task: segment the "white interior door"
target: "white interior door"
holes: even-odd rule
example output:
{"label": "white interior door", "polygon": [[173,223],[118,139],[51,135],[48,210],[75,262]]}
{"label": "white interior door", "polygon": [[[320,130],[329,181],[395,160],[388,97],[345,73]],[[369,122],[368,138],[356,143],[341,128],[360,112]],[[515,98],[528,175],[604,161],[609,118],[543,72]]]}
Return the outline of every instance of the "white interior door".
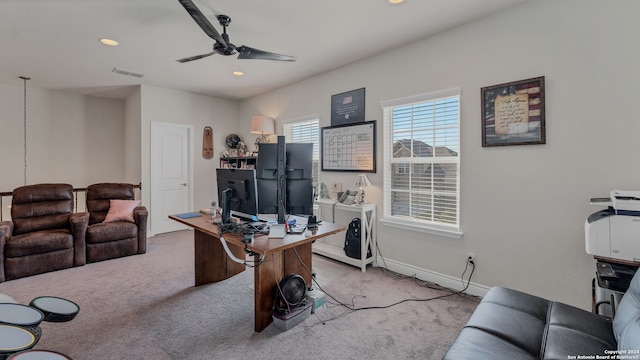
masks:
{"label": "white interior door", "polygon": [[151,123],[151,209],[152,218],[151,225],[152,233],[156,234],[185,229],[184,225],[168,218],[169,215],[183,213],[192,211],[193,196],[192,165],[192,126],[158,123]]}

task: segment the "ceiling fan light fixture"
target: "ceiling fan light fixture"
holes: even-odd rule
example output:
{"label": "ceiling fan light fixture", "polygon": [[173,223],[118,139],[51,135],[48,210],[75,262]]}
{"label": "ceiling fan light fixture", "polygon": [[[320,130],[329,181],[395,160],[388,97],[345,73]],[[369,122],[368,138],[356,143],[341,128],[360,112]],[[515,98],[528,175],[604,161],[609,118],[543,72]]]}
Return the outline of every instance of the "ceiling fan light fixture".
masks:
{"label": "ceiling fan light fixture", "polygon": [[234,71],[231,73],[235,76],[242,76],[245,74],[241,71]]}
{"label": "ceiling fan light fixture", "polygon": [[102,44],[110,46],[117,46],[118,44],[119,43],[115,40],[107,38],[100,38],[99,40]]}

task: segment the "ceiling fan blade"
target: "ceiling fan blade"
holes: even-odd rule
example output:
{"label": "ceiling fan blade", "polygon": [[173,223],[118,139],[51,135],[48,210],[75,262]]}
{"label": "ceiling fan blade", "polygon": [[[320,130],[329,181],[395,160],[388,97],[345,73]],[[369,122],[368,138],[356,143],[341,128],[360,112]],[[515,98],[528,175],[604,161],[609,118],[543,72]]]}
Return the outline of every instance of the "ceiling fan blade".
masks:
{"label": "ceiling fan blade", "polygon": [[177,61],[181,63],[183,63],[191,61],[196,60],[213,55],[216,52],[212,52],[204,54],[198,55],[197,55],[176,60]]}
{"label": "ceiling fan blade", "polygon": [[246,46],[242,46],[237,49],[239,53],[238,59],[259,59],[266,60],[289,61],[296,61],[296,57],[274,53],[252,48]]}
{"label": "ceiling fan blade", "polygon": [[225,41],[209,21],[195,5],[191,0],[178,0],[195,21],[202,29],[206,34],[217,42],[221,44],[225,47],[227,47],[227,43]]}

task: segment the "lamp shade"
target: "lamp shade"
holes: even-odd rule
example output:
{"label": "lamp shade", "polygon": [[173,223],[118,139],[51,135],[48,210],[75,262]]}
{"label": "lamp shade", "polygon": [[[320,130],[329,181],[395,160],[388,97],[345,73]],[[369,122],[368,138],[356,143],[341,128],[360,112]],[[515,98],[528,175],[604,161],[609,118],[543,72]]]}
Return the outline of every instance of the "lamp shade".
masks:
{"label": "lamp shade", "polygon": [[368,178],[366,174],[359,174],[354,184],[354,186],[358,187],[371,186],[372,184],[370,180]]}
{"label": "lamp shade", "polygon": [[275,134],[274,119],[270,117],[261,115],[259,116],[253,116],[252,119],[251,129],[251,133],[256,134],[266,135]]}

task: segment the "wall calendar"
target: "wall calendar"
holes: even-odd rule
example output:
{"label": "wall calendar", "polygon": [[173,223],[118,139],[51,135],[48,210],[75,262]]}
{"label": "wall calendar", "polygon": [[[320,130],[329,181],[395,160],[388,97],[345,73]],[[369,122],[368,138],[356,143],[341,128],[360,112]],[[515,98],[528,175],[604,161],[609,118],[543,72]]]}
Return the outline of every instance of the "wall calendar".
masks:
{"label": "wall calendar", "polygon": [[321,129],[321,152],[322,156],[321,167],[321,171],[346,171],[369,172],[376,172],[376,121],[368,121],[359,123],[325,127]]}

